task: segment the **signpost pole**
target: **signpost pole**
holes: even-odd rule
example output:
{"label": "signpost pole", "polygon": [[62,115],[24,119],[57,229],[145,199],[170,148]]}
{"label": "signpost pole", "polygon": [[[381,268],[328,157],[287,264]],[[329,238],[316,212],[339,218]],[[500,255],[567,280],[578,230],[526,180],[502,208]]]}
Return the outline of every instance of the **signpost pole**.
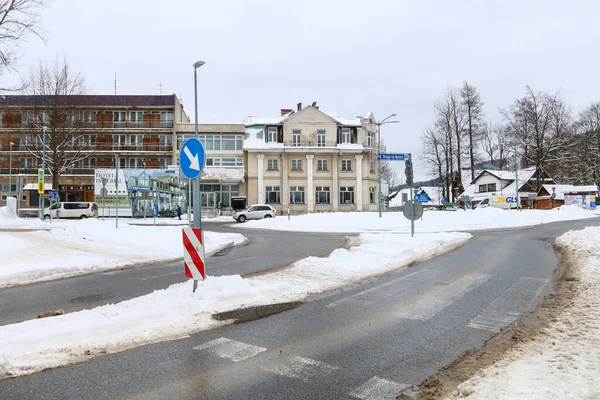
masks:
{"label": "signpost pole", "polygon": [[118,154],[115,154],[115,207],[116,217],[115,221],[116,225],[115,226],[117,230],[118,228],[118,220],[119,198],[118,184],[119,178],[119,158]]}
{"label": "signpost pole", "polygon": [[380,156],[381,152],[380,133],[380,123],[378,123],[377,126],[377,144],[378,148],[377,155],[378,153],[377,162],[378,184],[378,208],[379,218],[382,218],[382,204],[381,181],[381,166],[380,168],[381,163]]}
{"label": "signpost pole", "polygon": [[[412,207],[412,211],[413,217],[415,214],[413,191],[413,178],[412,180],[413,174],[412,169],[411,167],[410,175],[411,173],[410,186],[410,197],[412,201],[411,205]],[[411,237],[414,237],[414,216],[411,220]],[[412,166],[411,153],[408,153],[408,160],[412,168]]]}
{"label": "signpost pole", "polygon": [[188,179],[188,205],[187,209],[188,219],[188,227],[192,228],[191,210],[192,202],[191,204],[192,198],[192,179]]}
{"label": "signpost pole", "polygon": [[[42,191],[40,192],[39,188],[38,189],[38,193],[43,193],[44,193],[45,185],[44,178],[45,168],[46,138],[46,127],[42,125],[43,136],[42,159],[42,167],[41,165],[42,173]],[[42,197],[38,197],[39,199],[38,204],[39,202],[39,212],[40,218],[43,222],[44,218],[44,211],[43,213],[44,200]],[[38,181],[38,185],[39,187],[39,182]]]}

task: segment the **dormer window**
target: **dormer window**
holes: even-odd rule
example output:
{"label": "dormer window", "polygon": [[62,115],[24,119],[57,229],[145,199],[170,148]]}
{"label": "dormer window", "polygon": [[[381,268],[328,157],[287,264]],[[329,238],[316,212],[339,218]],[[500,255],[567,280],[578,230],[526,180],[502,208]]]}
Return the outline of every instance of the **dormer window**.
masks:
{"label": "dormer window", "polygon": [[350,128],[342,128],[342,143],[351,143],[351,135]]}
{"label": "dormer window", "polygon": [[268,127],[267,134],[267,142],[277,143],[277,127]]}

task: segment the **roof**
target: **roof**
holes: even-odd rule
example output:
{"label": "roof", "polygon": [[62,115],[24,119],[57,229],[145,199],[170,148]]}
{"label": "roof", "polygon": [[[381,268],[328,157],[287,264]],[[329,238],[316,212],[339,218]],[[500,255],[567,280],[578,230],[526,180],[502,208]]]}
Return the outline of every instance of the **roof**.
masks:
{"label": "roof", "polygon": [[539,199],[550,198],[550,196],[553,192],[553,188],[555,188],[556,197],[554,198],[557,200],[564,200],[564,195],[567,193],[594,193],[599,191],[596,185],[586,185],[582,186],[570,185],[558,185],[544,184],[540,190],[540,191],[545,190],[549,195],[538,196]]}
{"label": "roof", "polygon": [[[24,185],[23,190],[38,190],[38,184],[36,183],[28,183]],[[53,190],[53,186],[52,183],[44,183],[44,190]]]}
{"label": "roof", "polygon": [[[245,126],[268,125],[278,125],[282,124],[287,118],[296,113],[299,113],[306,109],[313,108],[328,116],[333,119],[339,124],[345,126],[349,126],[358,127],[362,126],[361,119],[366,117],[347,118],[340,116],[336,113],[325,112],[310,105],[297,112],[292,111],[287,114],[281,116],[275,117],[268,117],[250,116],[246,117],[245,122]],[[367,114],[372,116],[372,113]]]}
{"label": "roof", "polygon": [[175,106],[175,95],[83,95],[61,96],[23,95],[8,95],[6,96],[0,96],[0,108],[2,105],[17,106],[42,106],[52,104],[78,106],[114,106],[118,107],[135,106],[164,106]]}

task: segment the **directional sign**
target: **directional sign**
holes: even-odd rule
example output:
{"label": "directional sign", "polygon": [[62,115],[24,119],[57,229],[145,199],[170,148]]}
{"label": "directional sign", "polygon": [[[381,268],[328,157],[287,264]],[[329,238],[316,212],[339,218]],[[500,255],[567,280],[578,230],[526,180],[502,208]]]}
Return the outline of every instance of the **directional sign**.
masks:
{"label": "directional sign", "polygon": [[467,209],[471,209],[472,207],[471,203],[467,203],[466,206]]}
{"label": "directional sign", "polygon": [[205,152],[202,143],[196,138],[189,138],[184,143],[180,151],[179,159],[180,164],[180,168],[184,176],[189,179],[194,179],[199,175],[204,167],[205,159]]}
{"label": "directional sign", "polygon": [[400,161],[404,161],[407,157],[408,159],[407,154],[403,153],[380,153],[378,157],[380,161],[381,160]]}
{"label": "directional sign", "polygon": [[151,186],[130,186],[129,189],[133,191],[152,191],[154,188]]}
{"label": "directional sign", "polygon": [[53,191],[51,191],[47,193],[51,195],[51,199],[54,201],[56,201],[58,197],[57,192]]}
{"label": "directional sign", "polygon": [[415,199],[416,200],[422,203],[426,203],[429,201],[429,197],[428,194],[424,193],[420,194],[416,194],[414,195]]}

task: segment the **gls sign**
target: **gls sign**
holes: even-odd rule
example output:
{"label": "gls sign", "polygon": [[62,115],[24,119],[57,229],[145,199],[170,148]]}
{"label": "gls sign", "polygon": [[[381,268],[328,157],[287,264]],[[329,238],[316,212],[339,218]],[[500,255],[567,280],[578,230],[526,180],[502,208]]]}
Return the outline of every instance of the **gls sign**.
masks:
{"label": "gls sign", "polygon": [[507,203],[511,204],[514,203],[518,203],[518,200],[516,196],[501,196],[494,199],[492,199],[491,202],[497,204],[503,203]]}

